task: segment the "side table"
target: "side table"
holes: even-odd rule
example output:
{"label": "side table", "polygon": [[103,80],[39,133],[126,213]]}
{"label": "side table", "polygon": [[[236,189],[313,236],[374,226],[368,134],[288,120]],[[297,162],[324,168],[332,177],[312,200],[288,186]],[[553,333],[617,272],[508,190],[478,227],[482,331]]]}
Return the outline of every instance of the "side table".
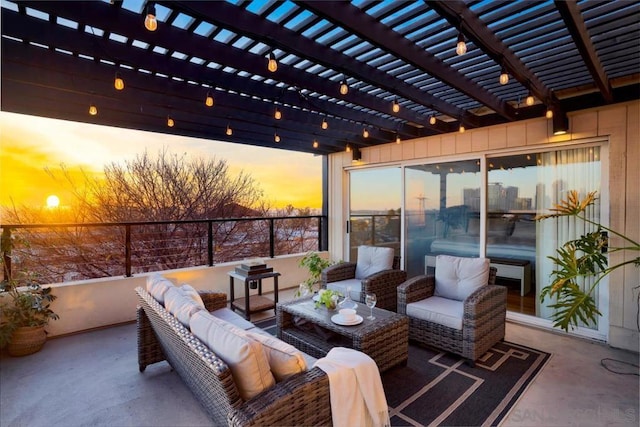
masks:
{"label": "side table", "polygon": [[[275,309],[278,301],[278,278],[281,274],[274,271],[272,272],[247,276],[239,274],[234,271],[229,271],[228,274],[230,278],[230,299],[231,309],[243,312],[246,320],[250,320],[250,314],[270,309]],[[274,284],[274,301],[262,296],[262,279],[273,278]],[[236,299],[234,293],[234,278],[244,283],[244,287],[245,297]],[[258,284],[258,294],[250,295],[250,291],[249,287],[250,283],[256,281]]]}

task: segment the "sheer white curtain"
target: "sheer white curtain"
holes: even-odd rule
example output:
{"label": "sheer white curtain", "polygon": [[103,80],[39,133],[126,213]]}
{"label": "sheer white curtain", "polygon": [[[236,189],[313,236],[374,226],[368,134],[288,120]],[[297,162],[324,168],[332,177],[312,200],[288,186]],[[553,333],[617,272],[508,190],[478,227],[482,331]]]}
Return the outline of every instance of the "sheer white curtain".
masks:
{"label": "sheer white curtain", "polygon": [[[581,200],[587,193],[594,191],[601,192],[601,176],[600,153],[599,147],[587,147],[540,153],[538,159],[538,181],[536,195],[536,204],[537,214],[549,213],[549,209],[566,199],[570,190],[577,190]],[[537,222],[536,255],[536,279],[537,283],[536,296],[536,312],[538,317],[549,319],[553,311],[548,306],[550,301],[547,297],[542,303],[539,298],[540,290],[551,283],[551,274],[555,266],[548,256],[556,256],[556,249],[569,240],[575,239],[589,232],[594,231],[596,227],[574,218],[561,217]],[[596,221],[600,220],[600,205],[599,200],[587,212],[588,218]],[[582,286],[586,286],[590,283],[583,283]]]}

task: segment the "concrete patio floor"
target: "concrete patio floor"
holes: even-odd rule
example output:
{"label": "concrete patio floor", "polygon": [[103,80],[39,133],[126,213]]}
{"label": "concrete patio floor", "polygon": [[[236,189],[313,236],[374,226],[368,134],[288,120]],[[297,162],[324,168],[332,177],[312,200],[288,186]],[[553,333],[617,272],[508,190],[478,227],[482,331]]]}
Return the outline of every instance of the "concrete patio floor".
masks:
{"label": "concrete patio floor", "polygon": [[[144,373],[138,372],[135,324],[126,325],[49,340],[41,352],[25,357],[14,358],[3,355],[0,361],[0,427],[18,426],[195,426],[211,424],[204,411],[177,375],[166,362],[149,366]],[[638,354],[610,348],[605,345],[508,322],[506,340],[552,353],[550,361],[517,403],[501,425],[508,426],[585,426],[622,425],[637,426],[639,421],[639,376],[612,373],[601,365],[603,359],[614,359],[638,365]],[[638,368],[606,360],[608,366],[627,373],[638,373]]]}

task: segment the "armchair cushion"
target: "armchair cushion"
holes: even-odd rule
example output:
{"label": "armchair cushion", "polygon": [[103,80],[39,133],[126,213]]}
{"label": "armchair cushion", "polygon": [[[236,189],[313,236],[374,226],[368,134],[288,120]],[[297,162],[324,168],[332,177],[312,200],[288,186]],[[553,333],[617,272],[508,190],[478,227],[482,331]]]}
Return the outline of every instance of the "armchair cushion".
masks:
{"label": "armchair cushion", "polygon": [[362,279],[347,279],[339,281],[327,283],[326,289],[329,289],[341,292],[346,296],[347,288],[350,288],[350,295],[352,299],[356,300],[360,300],[360,294],[362,291]]}
{"label": "armchair cushion", "polygon": [[459,301],[463,301],[476,290],[483,286],[487,286],[489,279],[489,259],[485,258],[467,258],[444,255],[440,255],[436,257],[435,280],[435,291],[434,295]]}
{"label": "armchair cushion", "polygon": [[393,269],[394,251],[392,248],[369,246],[358,246],[358,257],[356,265],[355,278],[358,279],[363,279],[371,275],[380,271]]}
{"label": "armchair cushion", "polygon": [[416,318],[435,323],[458,330],[462,330],[464,309],[464,303],[456,300],[434,296],[416,302],[407,304],[406,313],[409,317]]}

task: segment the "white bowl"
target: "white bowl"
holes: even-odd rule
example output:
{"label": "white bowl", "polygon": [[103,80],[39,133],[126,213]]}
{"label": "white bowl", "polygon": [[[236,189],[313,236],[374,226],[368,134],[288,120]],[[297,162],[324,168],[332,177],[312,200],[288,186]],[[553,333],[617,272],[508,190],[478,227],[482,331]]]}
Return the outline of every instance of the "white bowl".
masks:
{"label": "white bowl", "polygon": [[352,309],[341,309],[340,308],[339,313],[341,317],[344,321],[349,322],[354,321],[356,318],[356,310]]}

